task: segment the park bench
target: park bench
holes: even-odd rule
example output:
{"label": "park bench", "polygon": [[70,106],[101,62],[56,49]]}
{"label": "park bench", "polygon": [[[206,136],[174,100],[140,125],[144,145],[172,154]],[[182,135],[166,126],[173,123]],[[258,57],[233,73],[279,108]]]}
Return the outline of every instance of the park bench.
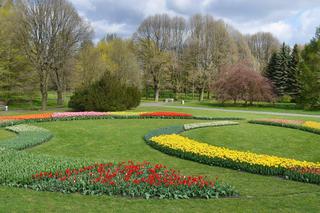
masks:
{"label": "park bench", "polygon": [[0,111],[8,111],[8,107],[7,104],[6,106],[4,102],[0,101]]}
{"label": "park bench", "polygon": [[174,99],[172,98],[166,98],[165,101],[165,103],[174,102]]}

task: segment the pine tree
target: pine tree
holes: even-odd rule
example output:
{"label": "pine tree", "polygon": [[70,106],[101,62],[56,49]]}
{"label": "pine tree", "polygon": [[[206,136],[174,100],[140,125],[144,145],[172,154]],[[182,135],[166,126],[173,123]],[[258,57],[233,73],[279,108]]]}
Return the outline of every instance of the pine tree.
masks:
{"label": "pine tree", "polygon": [[287,78],[287,91],[289,95],[295,99],[296,99],[300,91],[300,86],[298,78],[300,74],[299,66],[300,60],[300,58],[298,46],[299,45],[295,44],[291,54],[290,67],[289,72]]}
{"label": "pine tree", "polygon": [[268,64],[264,73],[264,76],[269,79],[273,86],[273,88],[276,94],[278,93],[276,87],[276,83],[275,74],[279,63],[279,56],[277,52],[274,52],[271,56]]}

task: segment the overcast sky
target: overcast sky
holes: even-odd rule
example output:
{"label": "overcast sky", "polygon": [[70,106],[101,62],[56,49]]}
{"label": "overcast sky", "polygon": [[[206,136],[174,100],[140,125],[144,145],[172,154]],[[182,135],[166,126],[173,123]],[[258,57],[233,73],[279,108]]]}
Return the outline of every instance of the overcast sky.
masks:
{"label": "overcast sky", "polygon": [[210,14],[216,18],[221,18],[236,28],[243,33],[250,34],[260,31],[272,32],[280,41],[284,41],[292,45],[295,43],[306,43],[314,36],[315,28],[320,25],[320,0],[70,0],[74,5],[82,16],[90,22],[95,31],[95,41],[101,38],[107,33],[116,33],[123,37],[130,37],[145,17],[159,13],[167,13],[171,16],[182,16],[187,18],[196,13]]}

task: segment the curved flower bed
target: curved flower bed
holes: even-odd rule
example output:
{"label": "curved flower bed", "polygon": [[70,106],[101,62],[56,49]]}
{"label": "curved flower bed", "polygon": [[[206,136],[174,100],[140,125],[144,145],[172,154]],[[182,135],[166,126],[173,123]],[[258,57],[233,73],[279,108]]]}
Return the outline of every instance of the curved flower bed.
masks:
{"label": "curved flower bed", "polygon": [[96,194],[119,195],[134,197],[143,197],[147,199],[152,198],[190,198],[194,197],[201,198],[211,198],[231,196],[235,196],[236,192],[231,186],[224,184],[220,185],[216,180],[211,181],[201,176],[184,176],[174,169],[169,169],[165,166],[158,164],[153,166],[148,162],[136,163],[131,162],[115,164],[111,163],[101,164],[96,164],[79,168],[73,169],[68,168],[64,171],[48,172],[41,172],[33,175],[33,182],[30,187],[37,190],[54,191],[58,191],[66,193],[77,192],[83,194]]}
{"label": "curved flower bed", "polygon": [[256,124],[267,125],[283,127],[289,128],[296,129],[313,133],[318,134],[320,134],[320,122],[308,121],[296,120],[276,119],[261,119],[257,120],[253,120],[249,121],[249,123]]}
{"label": "curved flower bed", "polygon": [[189,130],[199,128],[210,127],[221,126],[232,125],[236,125],[240,124],[238,122],[230,121],[216,121],[212,122],[200,123],[184,124],[184,128],[185,130]]}
{"label": "curved flower bed", "polygon": [[[52,191],[57,191],[66,193],[77,192],[84,194],[97,194],[118,195],[134,197],[155,198],[215,198],[222,197],[237,196],[237,193],[232,186],[225,184],[221,184],[216,180],[210,180],[201,176],[184,176],[172,169],[168,169],[164,166],[160,165],[153,166],[147,162],[135,164],[132,162],[117,164],[103,163],[99,164],[81,159],[58,157],[59,156],[38,155],[16,150],[22,150],[43,143],[51,139],[52,135],[48,130],[38,127],[20,124],[21,125],[15,125],[24,122],[36,122],[62,120],[107,118],[123,118],[123,116],[117,117],[104,116],[92,112],[84,114],[78,113],[68,114],[69,113],[51,115],[56,118],[49,118],[33,119],[30,115],[27,120],[16,120],[9,123],[5,123],[7,130],[17,133],[17,137],[0,143],[0,184],[18,187],[25,187],[37,190]],[[207,119],[217,119],[215,118],[204,118]]]}
{"label": "curved flower bed", "polygon": [[50,140],[53,136],[48,130],[38,127],[26,125],[18,125],[14,126],[6,127],[7,130],[17,133],[18,135],[17,137],[3,141],[1,142],[0,147],[11,149],[20,150],[24,149],[41,144]]}
{"label": "curved flower bed", "polygon": [[145,136],[145,139],[148,144],[154,148],[165,153],[185,159],[191,160],[202,163],[211,165],[243,170],[248,172],[266,175],[275,175],[298,181],[314,183],[320,184],[320,162],[317,163],[302,161],[274,156],[253,153],[251,152],[245,152],[214,146],[196,141],[176,134],[178,134],[189,129],[182,128],[184,126],[175,126],[173,127],[162,128],[151,132]]}

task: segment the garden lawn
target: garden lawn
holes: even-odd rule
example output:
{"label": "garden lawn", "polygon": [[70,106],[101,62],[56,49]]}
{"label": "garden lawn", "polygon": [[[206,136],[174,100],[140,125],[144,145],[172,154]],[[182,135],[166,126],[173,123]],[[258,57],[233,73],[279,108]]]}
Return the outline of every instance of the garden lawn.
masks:
{"label": "garden lawn", "polygon": [[[39,192],[16,188],[0,187],[0,208],[8,211],[24,211],[35,212],[39,211],[100,212],[106,210],[120,212],[213,212],[229,212],[233,211],[242,212],[319,212],[320,186],[304,183],[285,180],[280,178],[257,175],[218,167],[209,166],[169,156],[151,148],[143,141],[143,136],[150,131],[161,127],[203,121],[189,120],[155,120],[110,120],[66,121],[39,123],[35,125],[48,129],[54,134],[54,138],[49,142],[27,150],[27,152],[74,157],[81,157],[94,160],[121,161],[133,160],[138,161],[146,160],[155,163],[162,163],[189,175],[205,175],[211,178],[219,177],[220,181],[224,181],[236,187],[241,194],[241,198],[231,198],[215,200],[149,200],[102,196],[84,196],[77,194],[64,195],[59,193]],[[320,136],[296,130],[267,126],[244,124],[242,120],[240,126],[218,127],[212,127],[190,131],[185,134],[196,139],[215,145],[242,150],[248,150],[260,153],[270,154],[312,161],[319,161],[319,152],[315,149],[317,140],[320,144]],[[247,114],[190,110],[182,110],[183,112],[206,116],[216,116],[241,117],[253,119],[267,117]],[[157,108],[145,107],[137,109],[137,111],[171,111],[167,108]],[[269,118],[278,116],[266,116]],[[0,134],[4,134],[2,128]]]}
{"label": "garden lawn", "polygon": [[272,104],[263,104],[263,102],[260,106],[255,104],[256,105],[249,106],[251,105],[244,106],[246,105],[228,103],[224,105],[221,104],[217,102],[207,101],[202,102],[196,101],[186,101],[184,105],[181,105],[180,102],[170,103],[167,105],[181,106],[202,107],[212,108],[216,108],[232,110],[237,110],[258,111],[271,112],[282,113],[286,113],[305,114],[316,115],[320,115],[320,110],[304,110],[294,106],[293,104],[276,104],[276,106],[272,106]]}
{"label": "garden lawn", "polygon": [[7,131],[2,128],[2,130],[0,127],[0,144],[1,142],[2,141],[9,138],[15,137],[15,134],[11,132]]}

